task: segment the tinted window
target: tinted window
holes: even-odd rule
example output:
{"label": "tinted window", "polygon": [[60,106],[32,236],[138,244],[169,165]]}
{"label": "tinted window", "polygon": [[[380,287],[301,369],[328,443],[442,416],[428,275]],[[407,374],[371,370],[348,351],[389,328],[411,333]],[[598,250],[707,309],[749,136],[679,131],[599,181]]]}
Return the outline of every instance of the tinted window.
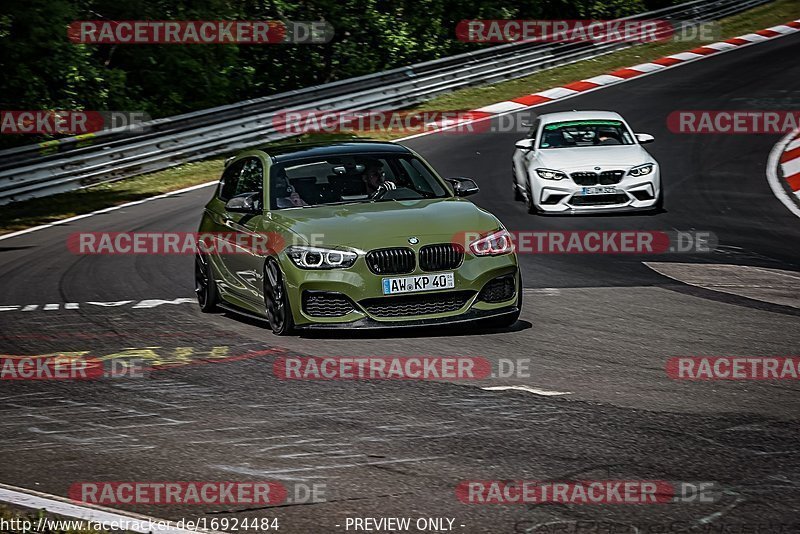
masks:
{"label": "tinted window", "polygon": [[245,162],[245,159],[231,164],[224,170],[220,183],[218,191],[218,198],[226,202],[235,195],[240,175]]}
{"label": "tinted window", "polygon": [[[368,202],[375,200],[412,200],[428,198],[439,198],[449,196],[446,188],[423,161],[411,154],[376,154],[364,155],[354,154],[292,161],[272,165],[270,172],[270,209],[278,209],[339,203]],[[379,197],[375,197],[378,187],[384,182],[391,182],[392,189]]]}
{"label": "tinted window", "polygon": [[263,192],[263,167],[261,161],[257,158],[248,158],[245,162],[236,187],[234,196],[246,193]]}
{"label": "tinted window", "polygon": [[598,146],[629,145],[635,144],[632,136],[622,121],[612,120],[576,120],[551,123],[544,126],[539,144],[539,148],[546,149]]}
{"label": "tinted window", "polygon": [[534,123],[527,136],[529,138],[534,139],[538,130],[540,126],[541,119],[537,119]]}

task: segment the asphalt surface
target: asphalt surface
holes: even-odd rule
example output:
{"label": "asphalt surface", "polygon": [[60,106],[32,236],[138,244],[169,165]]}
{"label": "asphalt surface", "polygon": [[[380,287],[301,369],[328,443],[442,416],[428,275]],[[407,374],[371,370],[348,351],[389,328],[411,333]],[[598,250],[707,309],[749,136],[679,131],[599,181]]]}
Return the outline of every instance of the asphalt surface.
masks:
{"label": "asphalt surface", "polygon": [[[636,130],[657,136],[648,149],[661,162],[666,190],[666,212],[654,215],[579,217],[533,217],[511,198],[510,157],[519,134],[432,135],[407,141],[446,176],[474,176],[483,190],[474,199],[514,230],[707,230],[717,234],[721,247],[713,254],[652,256],[530,255],[521,257],[527,294],[520,322],[508,331],[450,331],[332,334],[277,339],[258,323],[230,315],[202,315],[193,303],[192,257],[74,256],[65,247],[67,235],[80,231],[194,231],[211,189],[200,189],[2,241],[0,245],[0,351],[18,356],[83,350],[104,359],[140,358],[160,367],[141,378],[72,382],[5,382],[0,385],[0,482],[64,496],[72,483],[83,481],[276,480],[288,484],[325,484],[325,503],[290,503],[278,508],[115,506],[168,519],[207,517],[278,517],[282,532],[340,532],[353,517],[444,517],[454,519],[453,530],[464,532],[565,532],[621,524],[617,532],[723,531],[732,525],[759,525],[763,532],[795,532],[800,504],[798,418],[800,399],[797,382],[689,382],[670,380],[664,370],[668,357],[703,355],[785,356],[798,354],[800,223],[772,194],[765,178],[766,159],[777,135],[701,136],[670,134],[665,125],[669,112],[685,109],[796,109],[800,103],[800,36],[793,35],[539,108],[536,113],[573,109],[610,109],[622,113]],[[515,506],[465,505],[454,496],[459,481],[495,479],[577,479],[711,480],[725,489],[716,502],[635,506],[559,505]],[[479,382],[303,382],[278,380],[271,369],[275,356],[288,354],[324,356],[409,355],[454,355],[530,359],[530,378],[494,378]],[[693,263],[692,284],[662,275],[666,263]],[[540,392],[481,388],[524,385]]]}

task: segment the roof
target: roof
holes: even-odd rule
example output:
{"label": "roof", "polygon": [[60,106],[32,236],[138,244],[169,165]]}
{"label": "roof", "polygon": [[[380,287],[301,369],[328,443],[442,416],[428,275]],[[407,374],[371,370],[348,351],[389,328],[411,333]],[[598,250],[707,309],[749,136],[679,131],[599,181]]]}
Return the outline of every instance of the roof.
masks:
{"label": "roof", "polygon": [[559,112],[539,115],[543,125],[555,122],[574,120],[624,120],[621,115],[615,112],[601,111],[569,111],[567,112]]}
{"label": "roof", "polygon": [[265,147],[260,149],[271,157],[274,163],[317,157],[340,155],[349,155],[379,153],[410,153],[409,149],[402,145],[386,142],[360,141],[342,141],[340,142],[314,143],[305,143],[289,144]]}

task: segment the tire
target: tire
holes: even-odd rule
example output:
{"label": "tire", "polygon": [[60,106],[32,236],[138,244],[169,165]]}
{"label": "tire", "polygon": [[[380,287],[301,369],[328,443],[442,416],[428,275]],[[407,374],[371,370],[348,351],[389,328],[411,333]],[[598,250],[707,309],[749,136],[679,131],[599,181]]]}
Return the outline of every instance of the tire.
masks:
{"label": "tire", "polygon": [[513,326],[518,320],[521,312],[523,297],[523,293],[521,273],[518,273],[518,288],[516,305],[517,311],[513,314],[501,317],[488,319],[483,323],[484,326],[490,328],[507,328]]}
{"label": "tire", "polygon": [[533,214],[537,215],[541,213],[541,210],[537,207],[533,201],[533,195],[529,182],[526,186],[526,191],[527,195],[526,204],[529,214]]}
{"label": "tire", "polygon": [[514,193],[514,201],[525,201],[524,197],[520,191],[517,183],[516,176],[516,172],[512,164],[512,185]]}
{"label": "tire", "polygon": [[291,335],[295,331],[292,312],[281,270],[277,261],[273,258],[268,258],[265,264],[264,271],[264,297],[267,316],[270,327],[274,334],[280,336]]}
{"label": "tire", "polygon": [[201,254],[197,254],[195,258],[195,290],[200,308],[203,313],[212,313],[218,311],[219,296],[213,274],[211,265],[207,258]]}
{"label": "tire", "polygon": [[659,190],[659,194],[656,202],[653,207],[654,211],[659,212],[663,211],[664,209],[664,193],[663,184]]}

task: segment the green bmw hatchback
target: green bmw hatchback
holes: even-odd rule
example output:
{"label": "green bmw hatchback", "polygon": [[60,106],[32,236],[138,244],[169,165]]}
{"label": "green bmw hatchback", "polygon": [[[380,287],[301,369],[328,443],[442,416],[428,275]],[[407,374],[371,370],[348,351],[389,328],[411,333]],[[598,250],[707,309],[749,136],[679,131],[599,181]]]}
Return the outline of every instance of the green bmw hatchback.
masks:
{"label": "green bmw hatchback", "polygon": [[[462,197],[478,192],[475,182],[466,178],[442,179],[417,153],[399,144],[374,142],[345,142],[314,145],[297,144],[247,151],[229,160],[213,197],[205,207],[199,231],[222,243],[204,247],[195,262],[196,293],[202,312],[212,312],[221,308],[267,320],[274,333],[282,336],[304,328],[361,328],[406,327],[478,322],[491,327],[509,326],[517,321],[522,303],[521,278],[510,235],[496,217]],[[255,242],[267,242],[265,247],[247,246]]]}

